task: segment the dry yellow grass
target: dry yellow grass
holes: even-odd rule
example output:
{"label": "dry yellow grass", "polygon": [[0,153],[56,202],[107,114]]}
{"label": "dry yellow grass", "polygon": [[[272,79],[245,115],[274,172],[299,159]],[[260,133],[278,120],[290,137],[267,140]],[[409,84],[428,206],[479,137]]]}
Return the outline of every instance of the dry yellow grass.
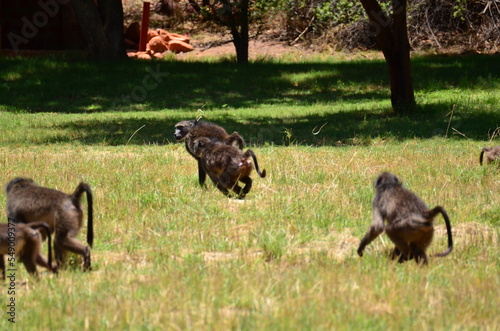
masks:
{"label": "dry yellow grass", "polygon": [[[440,329],[497,329],[500,325],[498,314],[500,281],[498,236],[500,179],[494,170],[476,165],[477,143],[436,140],[380,141],[366,147],[305,147],[299,146],[254,148],[262,168],[267,168],[268,177],[263,180],[254,175],[254,187],[245,201],[226,198],[210,185],[202,190],[196,180],[196,164],[180,144],[160,146],[78,147],[67,145],[40,147],[0,148],[0,158],[4,184],[14,176],[29,176],[40,184],[71,192],[81,179],[91,184],[95,195],[95,246],[93,250],[93,271],[83,274],[77,264],[55,276],[44,272],[39,280],[31,279],[20,265],[16,290],[18,325],[26,329],[202,329],[399,329],[403,324],[409,328]],[[431,258],[429,267],[419,268],[415,263],[397,264],[387,258],[391,245],[385,236],[371,244],[362,259],[354,252],[370,221],[373,178],[382,170],[392,170],[429,205],[442,204],[451,216],[456,250],[446,258]],[[438,218],[436,237],[430,252],[442,251],[446,244],[442,223]],[[0,327],[11,325],[3,318]],[[0,204],[5,204],[5,194],[1,194]]]}

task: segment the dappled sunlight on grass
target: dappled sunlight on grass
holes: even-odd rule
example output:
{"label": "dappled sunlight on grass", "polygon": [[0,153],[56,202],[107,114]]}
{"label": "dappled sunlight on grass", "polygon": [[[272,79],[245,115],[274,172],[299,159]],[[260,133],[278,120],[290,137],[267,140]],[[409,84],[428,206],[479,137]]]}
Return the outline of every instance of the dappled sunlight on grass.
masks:
{"label": "dappled sunlight on grass", "polygon": [[[261,60],[244,67],[230,62],[177,61],[129,62],[109,64],[48,59],[0,59],[0,171],[4,185],[16,176],[32,177],[38,184],[71,193],[81,180],[89,183],[93,190],[95,242],[92,251],[92,272],[82,272],[80,256],[71,256],[71,265],[55,275],[45,272],[36,280],[19,264],[16,296],[20,328],[55,329],[321,330],[416,329],[498,329],[499,275],[500,176],[497,167],[478,166],[481,147],[498,144],[492,133],[500,124],[497,87],[498,57],[465,57],[453,58],[429,56],[414,58],[419,113],[411,116],[395,116],[391,110],[383,60],[341,59],[318,61]],[[444,258],[431,257],[446,248],[444,220],[436,217],[434,240],[429,249],[429,265],[423,268],[412,262],[401,264],[388,258],[394,244],[383,234],[368,247],[361,259],[355,251],[372,220],[373,179],[382,171],[394,171],[407,188],[417,193],[428,206],[442,205],[450,216],[455,245],[453,252]],[[227,198],[208,180],[204,189],[198,185],[196,161],[186,152],[184,143],[173,141],[174,123],[199,116],[223,126],[229,132],[238,131],[258,157],[259,166],[268,172],[264,179],[252,173],[253,187],[244,200]],[[148,65],[169,75],[142,100],[122,100],[143,80]],[[0,194],[0,204],[5,206],[6,194]],[[70,71],[81,79],[67,78]],[[78,238],[86,234],[85,225]],[[8,324],[2,318],[0,328]]]}

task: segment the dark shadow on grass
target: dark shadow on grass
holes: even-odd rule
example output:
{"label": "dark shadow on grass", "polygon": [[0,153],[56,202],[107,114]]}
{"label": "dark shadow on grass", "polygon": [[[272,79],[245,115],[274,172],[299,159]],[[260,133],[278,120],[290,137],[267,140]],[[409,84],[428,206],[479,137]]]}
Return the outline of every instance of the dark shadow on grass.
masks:
{"label": "dark shadow on grass", "polygon": [[[245,124],[240,123],[231,118],[219,118],[216,123],[227,129],[228,132],[238,131],[244,138],[247,144],[260,146],[268,144],[279,145],[289,145],[293,144],[319,146],[354,145],[363,145],[370,144],[373,138],[400,140],[419,138],[425,139],[435,137],[463,138],[462,134],[472,140],[486,140],[500,122],[500,112],[495,113],[478,111],[454,116],[451,123],[446,115],[446,111],[437,113],[434,110],[442,105],[428,105],[419,115],[406,117],[357,111],[353,112],[340,112],[323,116],[313,115],[283,119],[247,118]],[[59,128],[70,131],[68,138],[55,137],[43,143],[50,143],[72,142],[76,136],[81,143],[91,145],[95,144],[118,145],[128,144],[132,145],[176,143],[173,138],[174,126],[177,121],[185,119],[180,117],[175,119],[133,118],[101,121],[93,120],[74,122],[59,125]],[[48,129],[54,129],[53,125]]]}
{"label": "dark shadow on grass", "polygon": [[[354,103],[365,100],[389,100],[386,66],[383,61],[321,62],[301,63],[258,62],[243,65],[229,62],[125,61],[111,63],[95,62],[74,62],[51,58],[24,59],[0,58],[0,107],[8,111],[75,113],[119,111],[125,114],[118,119],[109,118],[100,120],[94,119],[58,125],[62,129],[71,131],[71,141],[75,137],[85,144],[107,144],[111,145],[132,144],[162,144],[173,142],[173,125],[184,118],[127,118],[126,114],[138,109],[142,111],[167,109],[174,110],[219,109],[226,105],[238,109],[268,104],[297,106],[338,102]],[[426,103],[415,116],[400,117],[392,115],[390,109],[373,111],[369,110],[332,113],[325,116],[308,115],[282,119],[268,118],[252,118],[243,124],[227,118],[217,119],[228,131],[239,131],[250,145],[274,144],[279,145],[297,144],[318,145],[364,144],[377,137],[394,139],[427,138],[445,135],[449,119],[446,115],[452,108],[452,104]],[[416,91],[435,91],[452,88],[498,91],[500,67],[500,55],[451,56],[427,56],[413,59],[413,78]],[[476,109],[468,112],[456,112],[447,135],[452,136],[459,132],[472,139],[488,140],[487,134],[500,124],[500,111]],[[70,137],[47,138],[45,143],[70,141]],[[135,131],[144,126],[131,138]]]}
{"label": "dark shadow on grass", "polygon": [[[362,94],[343,91],[342,85],[346,83],[363,85],[372,84],[379,86],[386,80],[383,62],[368,62],[331,64],[315,63],[291,64],[269,63],[253,63],[246,65],[239,65],[235,63],[221,63],[162,61],[128,61],[105,64],[93,62],[59,63],[46,59],[10,60],[0,59],[1,73],[3,78],[0,93],[1,105],[8,109],[32,112],[53,112],[76,113],[111,111],[130,111],[139,108],[143,110],[177,109],[218,108],[224,105],[236,108],[249,107],[264,103],[271,104],[308,104],[318,102],[327,102],[341,98],[357,100],[362,99],[384,99],[388,97],[387,90]],[[302,79],[296,77],[302,75],[310,75],[311,71],[318,74],[310,78]]]}
{"label": "dark shadow on grass", "polygon": [[[111,63],[95,62],[80,62],[49,58],[20,59],[16,58],[0,58],[0,107],[7,111],[74,113],[117,111],[176,109],[217,109],[225,105],[235,108],[251,107],[262,104],[306,105],[336,101],[387,100],[389,96],[387,69],[383,61],[364,60],[335,62],[285,63],[275,62],[256,62],[245,65],[227,62],[139,61],[119,61]],[[477,84],[488,89],[488,82],[496,80],[498,86],[498,74],[500,70],[500,56],[475,55],[454,57],[440,56],[417,57],[413,61],[413,77],[416,90],[436,90],[452,87],[475,88]]]}

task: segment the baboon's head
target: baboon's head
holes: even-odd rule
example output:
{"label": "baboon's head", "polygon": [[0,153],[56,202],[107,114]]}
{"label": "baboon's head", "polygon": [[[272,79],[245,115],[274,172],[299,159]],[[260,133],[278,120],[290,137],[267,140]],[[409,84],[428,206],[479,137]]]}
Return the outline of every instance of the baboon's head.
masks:
{"label": "baboon's head", "polygon": [[383,189],[389,186],[401,186],[402,184],[397,177],[393,174],[389,172],[382,172],[377,178],[374,185],[377,190]]}
{"label": "baboon's head", "polygon": [[174,138],[178,141],[179,141],[185,138],[186,136],[196,124],[198,122],[195,120],[185,120],[177,123],[175,126]]}
{"label": "baboon's head", "polygon": [[6,192],[7,194],[13,190],[15,189],[34,185],[34,181],[30,179],[18,177],[10,181],[6,187]]}
{"label": "baboon's head", "polygon": [[193,145],[193,152],[197,157],[201,157],[202,154],[204,149],[211,143],[211,140],[209,138],[205,137],[202,137],[195,139]]}

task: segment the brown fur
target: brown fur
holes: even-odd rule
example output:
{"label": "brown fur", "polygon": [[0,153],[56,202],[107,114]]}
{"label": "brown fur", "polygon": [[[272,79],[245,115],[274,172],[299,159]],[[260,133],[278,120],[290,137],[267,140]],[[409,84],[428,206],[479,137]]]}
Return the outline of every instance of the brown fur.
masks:
{"label": "brown fur", "polygon": [[[19,223],[30,223],[36,221],[42,221],[48,224],[52,233],[55,233],[54,242],[54,247],[57,263],[61,265],[64,259],[65,251],[70,251],[82,255],[84,259],[84,270],[90,269],[91,265],[90,258],[90,249],[93,243],[93,216],[92,193],[89,185],[81,182],[72,194],[68,194],[48,188],[38,186],[32,180],[23,178],[16,178],[9,183],[6,188],[7,196],[7,211],[8,217]],[[80,203],[81,195],[86,192],[88,206],[87,241],[90,247],[84,245],[76,238],[83,223],[83,214]]]}
{"label": "brown fur", "polygon": [[[489,164],[494,163],[492,162],[500,161],[500,146],[496,146],[494,147],[484,147],[480,153],[480,157],[479,161],[481,166],[483,163],[483,156],[486,156],[486,163]],[[500,167],[500,162],[498,162],[498,163]]]}
{"label": "brown fur", "polygon": [[[229,190],[233,190],[237,194],[239,198],[243,198],[250,190],[252,186],[252,180],[250,177],[251,172],[254,167],[252,163],[252,158],[256,170],[261,178],[266,177],[266,170],[260,171],[256,156],[252,150],[248,150],[244,152],[234,146],[211,141],[210,138],[202,137],[195,140],[193,146],[193,151],[200,160],[200,164],[220,191],[227,195],[229,194]],[[238,184],[239,181],[243,182],[245,185],[242,189]]]}
{"label": "brown fur", "polygon": [[[5,281],[6,271],[4,259],[4,255],[8,255],[9,264],[13,262],[12,258],[14,253],[25,266],[28,272],[35,275],[37,274],[37,264],[50,270],[57,274],[57,264],[52,262],[52,250],[50,228],[45,222],[35,222],[28,225],[20,223],[16,224],[9,220],[9,224],[0,224],[0,267],[3,273],[3,278]],[[48,261],[41,253],[42,242],[45,236],[48,237]],[[42,235],[39,229],[44,229],[44,234]],[[9,251],[9,246],[12,249]]]}
{"label": "brown fur", "polygon": [[[446,224],[448,236],[448,248],[446,252],[435,255],[438,256],[446,256],[452,251],[453,247],[451,228],[449,218],[446,212],[442,207],[438,206],[430,211],[426,205],[417,195],[402,186],[402,184],[394,174],[387,172],[383,172],[377,179],[375,183],[376,195],[373,201],[373,221],[368,231],[362,240],[357,251],[360,257],[363,255],[363,249],[384,231],[395,245],[392,255],[393,259],[398,257],[400,263],[414,258],[418,262],[422,262],[427,265],[427,256],[425,252],[431,243],[434,231],[433,224],[433,220],[438,213],[442,214]],[[384,220],[388,222],[384,227]]]}
{"label": "brown fur", "polygon": [[244,149],[244,142],[242,137],[236,132],[228,135],[225,129],[215,124],[207,122],[195,120],[187,120],[178,122],[175,126],[174,138],[178,141],[185,140],[186,150],[197,160],[198,164],[199,182],[201,186],[203,186],[206,178],[206,173],[200,163],[199,157],[196,156],[194,152],[194,141],[200,137],[207,137],[211,139],[228,145],[232,145],[236,144],[240,149]]}

